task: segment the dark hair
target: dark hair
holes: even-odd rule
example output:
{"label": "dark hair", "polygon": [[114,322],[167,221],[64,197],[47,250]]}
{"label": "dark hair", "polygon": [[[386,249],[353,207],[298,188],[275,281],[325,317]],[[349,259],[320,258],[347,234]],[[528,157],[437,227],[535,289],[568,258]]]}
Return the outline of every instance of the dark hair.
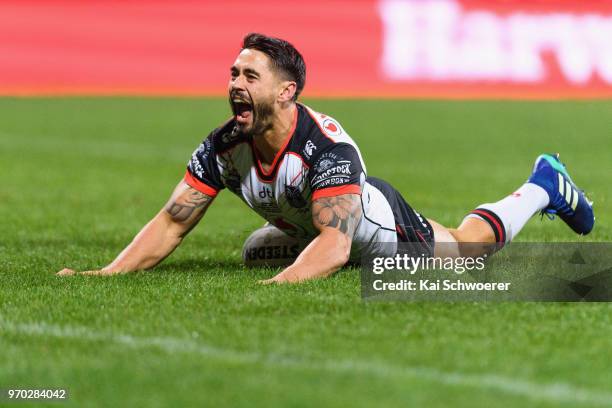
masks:
{"label": "dark hair", "polygon": [[305,86],[306,68],[305,63],[302,56],[293,45],[286,41],[278,38],[270,37],[257,33],[248,33],[243,40],[242,49],[252,49],[257,50],[267,55],[272,62],[273,68],[287,79],[296,82],[297,88],[293,100],[295,101]]}

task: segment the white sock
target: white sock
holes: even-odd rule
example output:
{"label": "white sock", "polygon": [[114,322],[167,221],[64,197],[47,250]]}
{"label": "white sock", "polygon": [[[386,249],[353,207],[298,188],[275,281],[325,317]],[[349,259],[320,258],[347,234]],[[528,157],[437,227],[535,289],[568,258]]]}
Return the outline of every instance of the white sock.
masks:
{"label": "white sock", "polygon": [[494,231],[497,242],[504,243],[510,242],[520,231],[531,217],[537,212],[545,208],[549,203],[549,197],[546,191],[538,185],[531,183],[525,183],[517,190],[512,194],[501,200],[495,203],[489,203],[478,206],[476,210],[472,211],[466,218],[479,218],[489,223]]}

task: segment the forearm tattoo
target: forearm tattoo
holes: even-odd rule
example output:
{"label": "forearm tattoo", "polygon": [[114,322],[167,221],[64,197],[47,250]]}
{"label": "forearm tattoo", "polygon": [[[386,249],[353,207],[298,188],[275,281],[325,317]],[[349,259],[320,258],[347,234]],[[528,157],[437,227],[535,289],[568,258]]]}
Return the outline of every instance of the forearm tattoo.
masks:
{"label": "forearm tattoo", "polygon": [[198,191],[191,187],[189,187],[166,205],[165,209],[176,222],[183,222],[188,220],[195,214],[201,216],[214,197],[209,196]]}
{"label": "forearm tattoo", "polygon": [[338,196],[321,198],[314,201],[312,206],[313,222],[315,226],[324,226],[338,229],[341,232],[351,237],[351,239],[362,216],[362,208],[359,194],[346,194]]}

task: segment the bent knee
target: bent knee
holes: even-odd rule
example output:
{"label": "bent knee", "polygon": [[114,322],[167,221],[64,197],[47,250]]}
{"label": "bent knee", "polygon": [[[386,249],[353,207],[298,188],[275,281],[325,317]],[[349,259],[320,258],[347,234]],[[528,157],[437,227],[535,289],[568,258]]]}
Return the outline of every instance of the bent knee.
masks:
{"label": "bent knee", "polygon": [[[494,252],[495,248],[495,244],[491,242],[490,233],[477,222],[474,223],[468,219],[457,229],[453,229],[447,228],[434,221],[429,220],[434,230],[435,246],[434,257],[477,257]],[[463,228],[467,221],[468,228]],[[474,218],[473,221],[481,221]]]}
{"label": "bent knee", "polygon": [[434,257],[446,258],[447,257],[457,257],[461,256],[459,249],[457,240],[448,228],[447,228],[435,221],[428,219],[429,222],[433,229],[434,235]]}

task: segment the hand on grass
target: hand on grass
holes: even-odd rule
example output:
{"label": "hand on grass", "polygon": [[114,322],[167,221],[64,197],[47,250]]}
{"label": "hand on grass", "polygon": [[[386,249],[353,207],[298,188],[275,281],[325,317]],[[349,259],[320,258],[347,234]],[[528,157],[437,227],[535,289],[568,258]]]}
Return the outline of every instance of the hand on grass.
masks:
{"label": "hand on grass", "polygon": [[301,280],[294,274],[289,273],[288,270],[284,270],[272,278],[264,280],[259,280],[258,283],[263,285],[278,284],[297,283]]}
{"label": "hand on grass", "polygon": [[55,274],[58,276],[64,276],[83,275],[106,276],[117,274],[118,272],[107,271],[103,270],[91,270],[79,272],[69,268],[65,268]]}
{"label": "hand on grass", "polygon": [[280,274],[272,278],[264,280],[259,280],[258,283],[264,285],[276,284],[287,283],[287,281],[282,279],[283,278],[279,278],[279,277]]}

